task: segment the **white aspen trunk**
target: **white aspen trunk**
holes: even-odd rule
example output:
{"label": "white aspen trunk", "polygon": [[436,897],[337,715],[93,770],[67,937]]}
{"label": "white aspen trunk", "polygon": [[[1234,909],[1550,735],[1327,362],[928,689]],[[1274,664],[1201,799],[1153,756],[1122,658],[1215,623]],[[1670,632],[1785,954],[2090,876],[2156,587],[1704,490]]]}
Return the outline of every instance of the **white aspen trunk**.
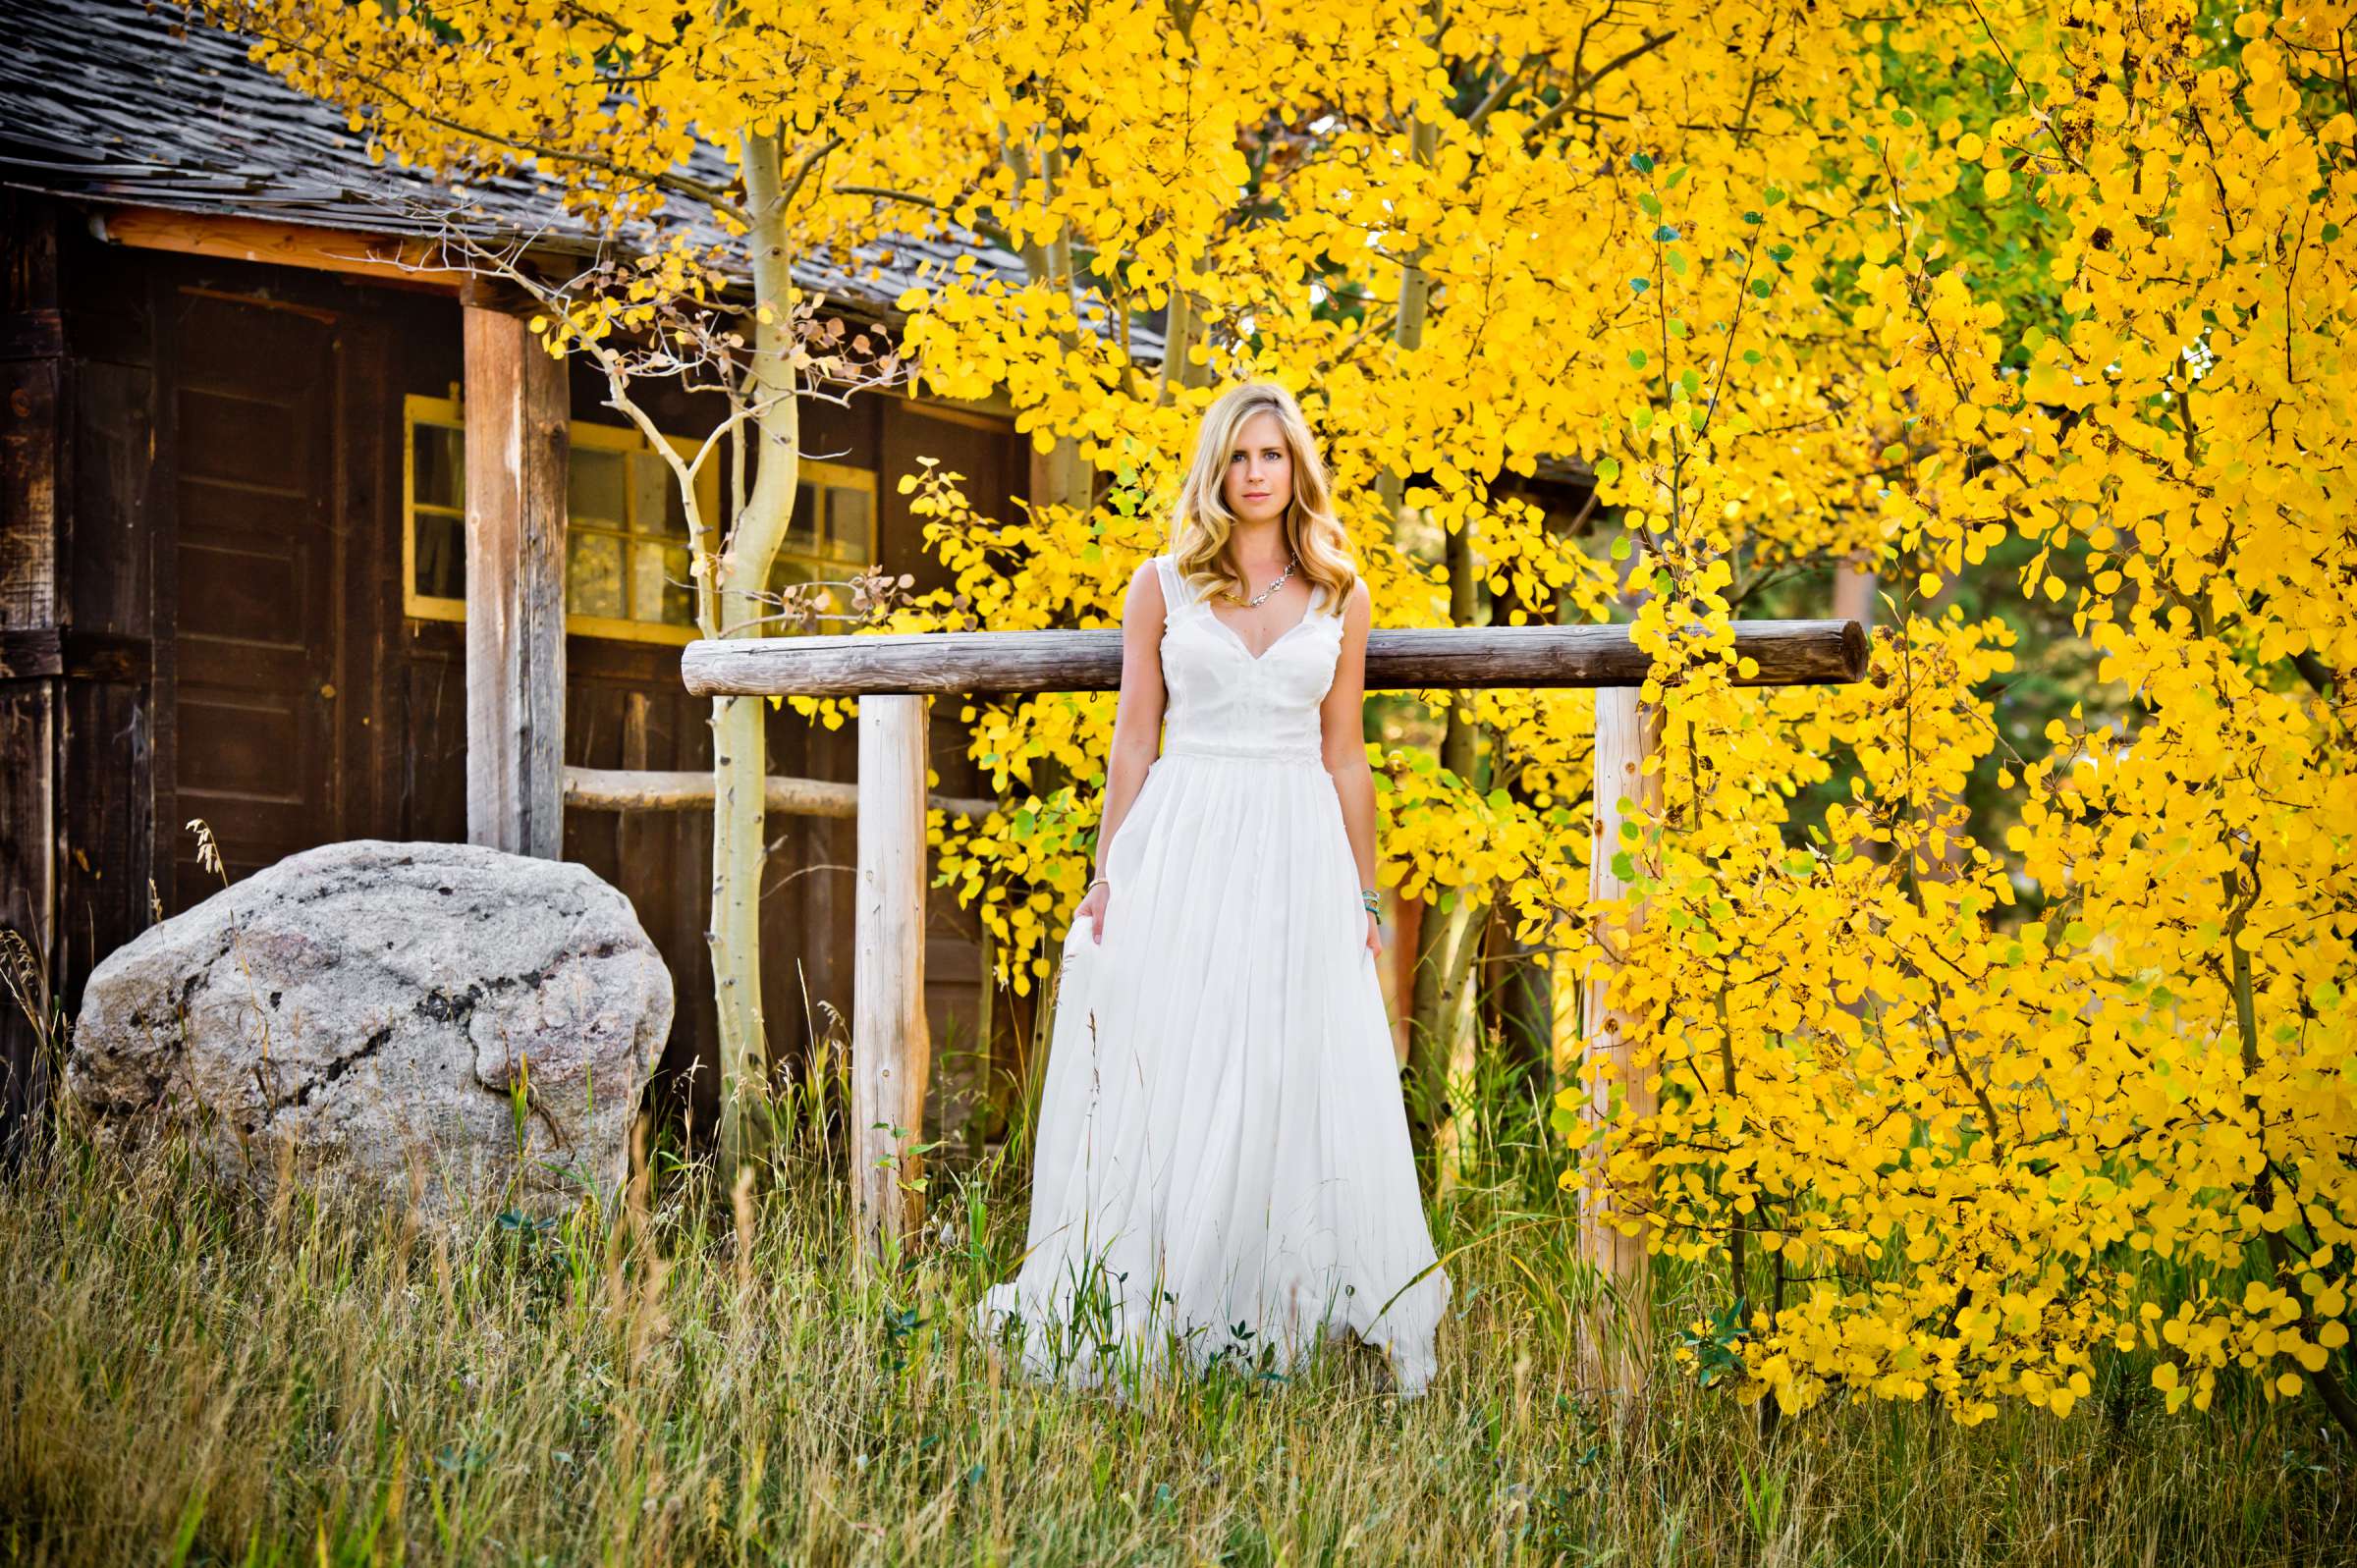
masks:
{"label": "white aspen trunk", "polygon": [[[1460,890],[1446,915],[1429,902],[1420,928],[1409,1003],[1409,1074],[1419,1104],[1410,1124],[1421,1152],[1432,1156],[1435,1192],[1443,1185],[1448,1117],[1440,1115],[1454,1052],[1456,1009],[1470,949],[1462,937],[1482,908],[1469,890]],[[1402,351],[1420,349],[1429,308],[1430,276],[1420,265],[1421,249],[1402,265],[1393,342]],[[1444,547],[1453,626],[1471,626],[1477,608],[1470,535],[1462,529],[1447,537]],[[1471,781],[1478,754],[1478,733],[1453,701],[1444,722],[1441,763],[1459,777]],[[1386,469],[1377,479],[1378,494],[1398,532],[1403,516],[1405,475]],[[1410,125],[1410,154],[1428,165],[1438,150],[1438,123],[1419,120]]]}
{"label": "white aspen trunk", "polygon": [[[765,853],[765,698],[725,695],[714,700],[714,817],[712,912],[708,939],[715,974],[721,1080],[720,1156],[723,1183],[732,1186],[741,1163],[760,1155],[768,1144],[767,1057],[760,982],[758,902]],[[752,487],[732,524],[717,569],[720,636],[755,635],[768,575],[790,520],[798,472],[798,406],[795,372],[791,362],[793,281],[785,242],[781,145],[778,136],[746,133],[743,147],[744,178],[752,218],[750,243],[755,301],[770,317],[754,324],[748,394],[759,409],[751,423],[759,443]]]}
{"label": "white aspen trunk", "polygon": [[[1158,378],[1156,397],[1158,406],[1168,406],[1178,389],[1205,386],[1211,379],[1211,366],[1193,364],[1190,351],[1206,339],[1207,322],[1196,312],[1193,297],[1184,290],[1181,277],[1174,277],[1166,325],[1164,355]],[[1209,264],[1209,247],[1195,259],[1197,272]]]}

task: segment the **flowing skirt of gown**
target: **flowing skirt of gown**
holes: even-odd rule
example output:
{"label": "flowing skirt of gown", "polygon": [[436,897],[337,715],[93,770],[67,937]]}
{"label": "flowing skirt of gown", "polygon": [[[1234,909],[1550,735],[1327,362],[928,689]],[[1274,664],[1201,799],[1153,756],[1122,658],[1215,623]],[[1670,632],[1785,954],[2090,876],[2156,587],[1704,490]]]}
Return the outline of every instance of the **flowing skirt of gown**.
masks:
{"label": "flowing skirt of gown", "polygon": [[1077,918],[1066,940],[1038,1119],[1027,1252],[1015,1277],[986,1290],[975,1323],[987,1338],[1014,1326],[1024,1375],[1077,1388],[1159,1373],[1178,1350],[1195,1369],[1225,1359],[1296,1372],[1319,1338],[1354,1332],[1386,1355],[1398,1392],[1420,1393],[1435,1371],[1435,1331],[1451,1294],[1424,1218],[1394,1050],[1338,792],[1313,744],[1207,734],[1203,725],[1173,725],[1180,733],[1155,762],[1106,854],[1110,895],[1103,943]]}

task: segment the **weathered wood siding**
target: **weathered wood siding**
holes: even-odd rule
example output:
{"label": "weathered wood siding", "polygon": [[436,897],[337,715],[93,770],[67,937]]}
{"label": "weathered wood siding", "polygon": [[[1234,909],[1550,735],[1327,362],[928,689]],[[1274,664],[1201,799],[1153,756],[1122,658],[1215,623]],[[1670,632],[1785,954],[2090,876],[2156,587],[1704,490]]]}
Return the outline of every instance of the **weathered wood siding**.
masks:
{"label": "weathered wood siding", "polygon": [[[445,294],[281,266],[129,249],[99,243],[70,206],[10,197],[0,313],[0,373],[12,414],[0,453],[0,635],[73,634],[83,676],[0,675],[0,920],[40,934],[70,1006],[88,965],[147,924],[150,894],[169,913],[209,894],[187,819],[210,821],[234,877],[311,844],[361,837],[460,841],[467,838],[465,626],[402,614],[403,396],[453,397],[464,382],[461,304]],[[704,934],[710,829],[697,814],[573,810],[564,815],[562,851],[622,888],[673,968],[681,1003],[660,1085],[666,1105],[712,1125],[712,1007]],[[849,1026],[855,824],[773,816],[764,903],[763,991],[774,1057],[797,1072],[813,1038]],[[1022,440],[889,397],[809,409],[806,452],[877,472],[878,538],[884,566],[946,585],[894,480],[923,454],[959,470],[982,513],[1005,516],[1025,473]],[[675,646],[572,635],[566,639],[566,765],[708,770],[708,706],[682,688]],[[976,922],[947,897],[931,897],[925,1002],[940,1061],[928,1126],[953,1125],[982,1061],[972,1050],[981,1000]],[[831,731],[781,709],[770,721],[770,772],[851,782],[857,772],[852,725]],[[986,794],[953,708],[937,705],[930,748],[943,794]],[[714,404],[663,388],[648,399],[663,429],[701,436],[720,415]],[[574,419],[615,424],[602,383],[574,364],[568,390]],[[1001,995],[991,1060],[1010,1069],[1026,1004]],[[29,1049],[15,1022],[0,1019],[12,1062]]]}

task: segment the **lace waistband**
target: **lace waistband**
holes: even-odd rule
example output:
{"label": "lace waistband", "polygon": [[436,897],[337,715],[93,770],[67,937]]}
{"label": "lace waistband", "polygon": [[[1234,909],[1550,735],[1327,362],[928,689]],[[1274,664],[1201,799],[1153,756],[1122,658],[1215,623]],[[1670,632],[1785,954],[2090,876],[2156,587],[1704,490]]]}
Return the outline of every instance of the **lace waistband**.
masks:
{"label": "lace waistband", "polygon": [[1322,743],[1315,737],[1291,740],[1241,742],[1190,736],[1168,741],[1162,754],[1298,763],[1323,763]]}

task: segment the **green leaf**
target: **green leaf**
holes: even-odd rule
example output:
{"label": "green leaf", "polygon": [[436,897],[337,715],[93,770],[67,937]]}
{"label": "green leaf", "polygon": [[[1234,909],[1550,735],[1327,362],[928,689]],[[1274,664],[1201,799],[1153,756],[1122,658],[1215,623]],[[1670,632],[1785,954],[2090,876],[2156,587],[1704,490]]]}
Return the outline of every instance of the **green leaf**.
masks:
{"label": "green leaf", "polygon": [[1615,534],[1612,539],[1609,552],[1612,560],[1617,562],[1626,560],[1632,551],[1629,536],[1624,532]]}
{"label": "green leaf", "polygon": [[1646,351],[1642,349],[1631,351],[1627,357],[1627,361],[1632,368],[1642,369],[1649,360]]}
{"label": "green leaf", "polygon": [[1633,880],[1636,874],[1633,857],[1629,851],[1624,850],[1614,853],[1610,863],[1612,875],[1617,880],[1625,883]]}
{"label": "green leaf", "polygon": [[1641,294],[1647,291],[1651,286],[1650,280],[1643,277],[1634,277],[1629,280],[1629,285],[1634,293]]}
{"label": "green leaf", "polygon": [[1643,152],[1638,152],[1631,155],[1630,160],[1631,167],[1639,173],[1650,173],[1654,167],[1654,160],[1650,155]]}
{"label": "green leaf", "polygon": [[1753,294],[1763,299],[1769,297],[1773,291],[1773,285],[1769,279],[1760,278],[1752,280],[1750,287]]}

